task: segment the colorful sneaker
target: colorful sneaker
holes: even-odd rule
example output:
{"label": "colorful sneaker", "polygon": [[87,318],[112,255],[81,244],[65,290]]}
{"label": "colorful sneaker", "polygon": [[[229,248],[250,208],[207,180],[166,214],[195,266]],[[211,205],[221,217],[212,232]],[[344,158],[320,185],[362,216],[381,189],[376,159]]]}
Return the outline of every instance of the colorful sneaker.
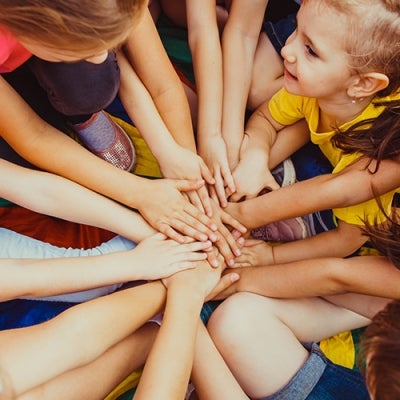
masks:
{"label": "colorful sneaker", "polygon": [[[103,111],[96,113],[87,121],[81,124],[73,126],[84,145],[94,154],[117,167],[127,171],[131,171],[136,163],[136,153],[132,141],[126,132],[113,120]],[[104,149],[103,143],[108,143]],[[110,134],[114,136],[109,137]]]}
{"label": "colorful sneaker", "polygon": [[116,131],[115,141],[106,149],[101,151],[93,151],[93,153],[108,162],[119,168],[127,171],[131,171],[134,167],[136,163],[136,154],[135,149],[131,140],[126,132],[118,124],[114,122],[114,127]]}
{"label": "colorful sneaker", "polygon": [[[314,233],[312,216],[311,216],[293,218],[276,222],[256,228],[251,231],[251,238],[267,241],[283,242],[299,240],[313,235]],[[296,182],[296,175],[294,166],[290,158],[288,158],[274,169],[272,173],[278,183],[282,187],[290,185]]]}

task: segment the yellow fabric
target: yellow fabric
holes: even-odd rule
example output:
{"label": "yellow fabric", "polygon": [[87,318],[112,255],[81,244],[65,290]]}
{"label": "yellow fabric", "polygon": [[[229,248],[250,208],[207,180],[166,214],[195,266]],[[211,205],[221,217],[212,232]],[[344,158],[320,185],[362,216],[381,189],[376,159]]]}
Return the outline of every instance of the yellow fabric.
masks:
{"label": "yellow fabric", "polygon": [[140,377],[141,373],[141,370],[138,370],[129,375],[126,379],[117,386],[104,400],[114,400],[131,389],[135,387],[137,387]]}
{"label": "yellow fabric", "polygon": [[[273,118],[280,124],[284,126],[290,125],[301,119],[306,119],[310,132],[310,140],[319,147],[323,153],[331,163],[334,168],[333,173],[337,173],[341,171],[360,157],[360,153],[349,154],[345,155],[338,149],[333,146],[331,139],[335,134],[334,130],[327,132],[318,132],[319,118],[319,107],[316,99],[293,95],[289,93],[284,88],[277,92],[273,97],[269,103],[269,110]],[[385,214],[380,210],[375,198],[366,202],[348,207],[333,210],[334,215],[339,219],[348,223],[363,226],[366,219],[372,225],[377,221],[382,222],[386,220]],[[384,106],[375,106],[373,102],[365,108],[363,112],[354,119],[338,127],[344,131],[356,123],[362,121],[377,117],[384,110]],[[383,209],[390,216],[391,204],[396,189],[380,197]],[[378,99],[382,101],[400,99],[400,94],[399,95]]]}
{"label": "yellow fabric", "polygon": [[325,339],[320,342],[320,347],[324,354],[333,362],[348,368],[352,369],[355,363],[355,349],[352,335],[350,331],[347,331],[336,335],[330,338]]}
{"label": "yellow fabric", "polygon": [[137,129],[130,124],[121,119],[117,118],[113,116],[109,116],[125,130],[132,140],[135,148],[137,159],[136,165],[133,174],[139,175],[159,178],[163,176],[162,175],[157,161],[149,148]]}

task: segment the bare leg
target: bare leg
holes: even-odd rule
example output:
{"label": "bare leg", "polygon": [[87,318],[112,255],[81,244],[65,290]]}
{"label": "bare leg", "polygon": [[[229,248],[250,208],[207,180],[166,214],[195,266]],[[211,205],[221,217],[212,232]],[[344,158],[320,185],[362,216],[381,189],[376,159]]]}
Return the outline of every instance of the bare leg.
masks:
{"label": "bare leg", "polygon": [[252,110],[256,109],[260,105],[271,98],[282,86],[283,82],[283,64],[282,60],[271,43],[266,34],[262,32],[259,39],[255,55],[253,66],[252,80],[248,100],[248,108]]}
{"label": "bare leg", "polygon": [[192,374],[192,381],[196,389],[196,393],[201,400],[225,399],[236,400],[243,400],[248,398],[234,377],[217,349],[203,324],[199,324],[199,327],[197,335],[194,360]]}
{"label": "bare leg", "polygon": [[309,355],[308,351],[302,346],[301,342],[317,341],[343,331],[367,325],[371,321],[351,311],[334,305],[320,298],[294,299],[273,299],[248,293],[238,293],[221,304],[213,314],[208,325],[209,331],[218,349],[241,386],[250,397],[262,398],[272,394],[287,384],[304,363]]}

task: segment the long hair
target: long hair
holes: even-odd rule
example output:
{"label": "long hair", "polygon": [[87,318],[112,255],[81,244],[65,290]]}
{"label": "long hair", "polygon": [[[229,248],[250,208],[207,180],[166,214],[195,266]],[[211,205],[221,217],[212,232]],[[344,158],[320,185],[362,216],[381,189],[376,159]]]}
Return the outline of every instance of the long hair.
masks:
{"label": "long hair", "polygon": [[126,39],[136,20],[147,5],[146,0],[0,0],[0,25],[10,31],[16,38],[35,41],[52,48],[74,51],[87,50],[110,49],[115,47]]}
{"label": "long hair", "polygon": [[303,3],[308,3],[314,7],[321,7],[321,13],[325,6],[343,15],[348,20],[344,46],[349,58],[349,67],[354,73],[359,74],[374,72],[385,74],[389,80],[389,85],[376,94],[373,103],[377,105],[382,105],[386,108],[377,118],[357,123],[344,131],[338,130],[332,139],[335,146],[347,153],[359,152],[377,161],[375,172],[383,159],[397,156],[400,151],[400,119],[400,100],[394,101],[388,101],[387,96],[399,94],[400,90],[400,0],[303,0]]}

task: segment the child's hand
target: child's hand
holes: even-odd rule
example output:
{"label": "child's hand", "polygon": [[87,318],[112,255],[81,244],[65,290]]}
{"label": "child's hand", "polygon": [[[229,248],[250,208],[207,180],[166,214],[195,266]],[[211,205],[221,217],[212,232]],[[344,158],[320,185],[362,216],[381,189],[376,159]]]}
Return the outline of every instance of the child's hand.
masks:
{"label": "child's hand", "polygon": [[273,254],[273,249],[271,245],[261,240],[247,239],[244,244],[241,250],[241,255],[235,258],[234,264],[232,267],[236,268],[239,267],[247,267],[265,265],[271,265],[275,264]]}
{"label": "child's hand", "polygon": [[218,268],[212,268],[207,261],[199,261],[194,269],[183,271],[163,280],[164,285],[170,290],[178,289],[185,290],[193,295],[198,295],[205,300],[209,298],[215,297],[216,294],[224,290],[237,280],[238,276],[235,272],[232,272],[221,279],[221,274],[225,267],[225,265],[221,257],[219,259],[220,263]]}
{"label": "child's hand", "polygon": [[[238,234],[245,234],[247,230],[246,227],[241,224],[229,214],[220,208],[218,204],[212,200],[211,203],[213,207],[213,221],[217,224],[219,237],[214,243],[223,257],[228,266],[232,266],[234,262],[234,258],[241,254],[241,240]],[[233,228],[235,235],[230,231],[227,226]]]}
{"label": "child's hand", "polygon": [[236,192],[230,196],[230,201],[234,202],[257,197],[263,190],[267,189],[272,190],[279,189],[280,185],[276,181],[273,176],[268,167],[269,159],[269,155],[267,152],[260,149],[247,146],[249,136],[245,135],[240,154],[240,160],[233,172],[233,176],[236,184]]}
{"label": "child's hand", "polygon": [[226,147],[225,143],[221,135],[216,135],[207,138],[207,141],[203,147],[201,141],[199,144],[199,154],[200,154],[210,170],[215,181],[215,185],[209,185],[209,192],[214,201],[222,207],[226,207],[227,203],[227,197],[225,191],[226,190],[230,193],[234,193],[236,189],[234,180],[229,166]]}
{"label": "child's hand", "polygon": [[[211,241],[201,242],[193,241],[189,243],[181,244],[171,239],[167,239],[165,235],[158,233],[139,243],[130,253],[135,256],[134,267],[136,272],[139,268],[141,272],[139,274],[141,279],[151,280],[164,278],[170,276],[175,273],[183,270],[196,267],[198,262],[207,258],[207,252],[211,247]],[[138,262],[136,257],[139,257]]]}
{"label": "child's hand", "polygon": [[141,214],[153,227],[167,236],[183,244],[189,236],[196,240],[205,241],[209,239],[212,241],[216,240],[215,232],[217,228],[216,224],[200,210],[189,202],[181,192],[185,193],[189,191],[197,190],[204,186],[204,181],[193,182],[184,180],[157,179],[159,180],[147,180],[147,187],[143,187],[141,194],[143,198],[139,210]]}
{"label": "child's hand", "polygon": [[[211,173],[202,158],[193,152],[181,146],[174,147],[173,152],[169,157],[161,157],[166,161],[159,160],[161,170],[165,178],[175,179],[193,180],[195,181],[203,179],[208,185],[213,185],[215,182]],[[210,200],[206,186],[203,186],[195,191],[188,191],[187,194],[192,204],[209,216],[212,216],[212,210],[210,204]]]}

